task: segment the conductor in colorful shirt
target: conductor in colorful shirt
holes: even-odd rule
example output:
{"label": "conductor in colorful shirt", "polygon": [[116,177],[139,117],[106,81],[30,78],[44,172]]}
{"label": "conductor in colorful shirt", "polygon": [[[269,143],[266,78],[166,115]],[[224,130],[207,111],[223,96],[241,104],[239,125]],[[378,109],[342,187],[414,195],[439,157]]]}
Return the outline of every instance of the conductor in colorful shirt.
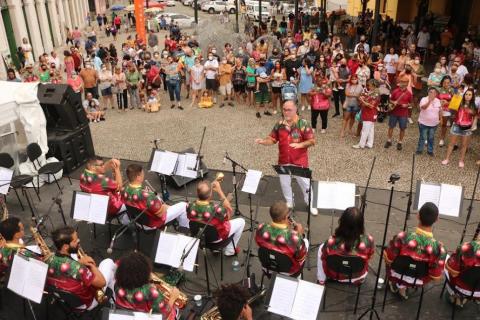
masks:
{"label": "conductor in colorful shirt", "polygon": [[131,252],[121,257],[117,263],[118,267],[115,274],[115,304],[121,308],[139,312],[161,314],[164,319],[171,320],[175,319],[177,312],[174,304],[179,295],[179,290],[174,287],[170,293],[169,299],[161,292],[151,280],[152,268],[152,264],[150,260],[140,252]]}
{"label": "conductor in colorful shirt", "polygon": [[145,211],[145,214],[148,218],[148,224],[145,226],[152,228],[161,228],[167,223],[176,219],[181,227],[189,228],[189,224],[186,212],[187,204],[184,202],[180,202],[174,205],[170,206],[164,203],[160,197],[152,190],[143,185],[144,184],[145,176],[142,166],[135,164],[131,164],[127,167],[126,172],[128,182],[127,184],[121,193],[122,199],[125,205],[134,207],[141,211]]}
{"label": "conductor in colorful shirt", "polygon": [[[221,187],[220,182],[216,180],[211,183],[205,180],[197,183],[197,200],[190,204],[188,210],[188,216],[189,220],[204,223],[208,223],[216,228],[220,240],[224,240],[232,236],[236,250],[239,251],[238,244],[244,229],[245,221],[243,218],[238,218],[232,219],[233,210],[229,200],[225,195]],[[230,242],[224,250],[224,255],[229,256],[235,255],[234,245]],[[213,196],[213,192],[217,193],[221,201],[218,205],[212,200]]]}
{"label": "conductor in colorful shirt", "polygon": [[[112,159],[105,162],[101,157],[95,156],[87,161],[86,167],[80,178],[80,189],[84,192],[109,196],[108,215],[113,216],[124,210],[123,203],[119,192],[123,184],[123,178],[122,180],[120,161],[116,159]],[[107,177],[106,172],[112,170],[112,177]]]}
{"label": "conductor in colorful shirt", "polygon": [[384,254],[386,265],[387,277],[389,282],[390,290],[395,293],[398,293],[402,298],[407,299],[408,297],[406,289],[412,286],[414,280],[406,277],[401,280],[401,276],[390,268],[393,261],[399,256],[409,256],[418,261],[425,261],[428,265],[428,275],[420,279],[416,279],[416,285],[424,285],[433,280],[440,280],[444,269],[446,254],[446,249],[442,243],[434,239],[432,231],[433,225],[438,219],[439,209],[434,203],[426,202],[420,209],[417,215],[418,223],[416,230],[413,232],[407,232],[403,231],[396,235],[390,242]]}
{"label": "conductor in colorful shirt", "polygon": [[298,223],[294,227],[289,221],[288,217],[289,213],[289,209],[287,205],[284,201],[276,201],[270,208],[271,223],[263,223],[259,225],[255,239],[258,246],[281,253],[289,257],[292,263],[292,267],[288,273],[290,275],[295,275],[299,274],[303,267],[308,251],[309,244],[307,239],[303,238],[304,230],[302,225]]}
{"label": "conductor in colorful shirt", "polygon": [[[79,258],[77,253],[80,245],[80,240],[75,229],[69,226],[65,226],[52,232],[52,239],[56,249],[56,253],[44,261],[48,264],[47,284],[77,296],[84,304],[78,308],[92,310],[99,304],[95,299],[96,292],[101,288],[104,292],[107,287],[113,290],[114,275],[117,267],[112,259],[104,259],[97,268],[95,261],[91,257],[86,255]],[[77,254],[77,260],[73,258],[73,254]]]}
{"label": "conductor in colorful shirt", "polygon": [[[267,146],[278,143],[279,153],[278,164],[282,166],[296,166],[304,168],[308,168],[308,148],[315,146],[315,139],[313,131],[307,120],[300,117],[297,113],[297,105],[292,101],[286,101],[283,105],[283,119],[276,123],[269,136],[263,139],[259,138],[255,139],[255,143]],[[282,192],[289,208],[293,207],[293,200],[291,182],[290,176],[286,174],[279,175]],[[309,198],[308,193],[310,186],[310,182],[308,178],[294,176],[302,191],[305,203],[309,203]],[[318,212],[316,208],[311,208],[311,213],[316,216]]]}
{"label": "conductor in colorful shirt", "polygon": [[339,219],[339,224],[334,233],[320,247],[318,253],[317,278],[318,282],[323,285],[327,278],[340,282],[349,282],[350,280],[343,274],[337,275],[336,271],[328,269],[327,258],[334,255],[343,256],[356,256],[361,258],[364,262],[364,267],[361,272],[352,274],[351,282],[356,283],[363,282],[368,273],[368,262],[375,252],[373,237],[365,233],[364,218],[361,212],[355,207],[349,207],[344,211]]}

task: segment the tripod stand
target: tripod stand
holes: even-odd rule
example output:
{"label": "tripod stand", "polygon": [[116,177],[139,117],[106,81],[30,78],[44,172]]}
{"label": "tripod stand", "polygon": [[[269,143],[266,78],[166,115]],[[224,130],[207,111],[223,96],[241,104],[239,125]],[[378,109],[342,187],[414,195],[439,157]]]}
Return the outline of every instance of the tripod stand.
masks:
{"label": "tripod stand", "polygon": [[[378,284],[384,255],[384,251],[389,222],[392,205],[394,189],[395,184],[401,177],[397,174],[392,174],[388,182],[391,184],[389,203],[386,219],[381,249],[380,259],[379,260],[376,277],[372,299],[372,303],[369,309],[367,309],[358,319],[360,320],[369,313],[371,320],[374,314],[378,320],[381,320],[376,309],[375,310],[376,297],[378,289]],[[384,289],[387,290],[387,288]]]}
{"label": "tripod stand", "polygon": [[472,211],[473,207],[473,203],[475,196],[479,178],[480,174],[480,167],[479,165],[477,172],[476,178],[470,202],[468,209],[466,220],[462,233],[460,244],[462,244],[466,233],[467,226],[468,226]]}
{"label": "tripod stand", "polygon": [[411,212],[412,201],[413,187],[414,172],[415,164],[415,153],[413,153],[412,160],[411,178],[410,185],[410,189],[408,197],[407,208],[404,222],[403,231],[405,231],[407,227],[408,220],[410,216]]}

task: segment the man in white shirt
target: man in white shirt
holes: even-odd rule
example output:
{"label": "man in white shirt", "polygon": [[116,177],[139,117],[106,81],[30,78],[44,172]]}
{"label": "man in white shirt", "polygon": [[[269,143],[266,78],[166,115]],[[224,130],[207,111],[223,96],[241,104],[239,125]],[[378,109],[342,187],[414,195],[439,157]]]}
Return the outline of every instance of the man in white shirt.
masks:
{"label": "man in white shirt", "polygon": [[469,73],[468,69],[463,65],[461,57],[457,56],[454,59],[454,64],[458,65],[458,67],[456,73],[459,77],[460,78],[460,82],[463,82],[465,75]]}
{"label": "man in white shirt", "polygon": [[358,52],[358,47],[361,46],[364,48],[364,52],[368,55],[370,52],[370,47],[368,43],[367,44],[366,39],[364,35],[363,34],[360,38],[360,42],[356,44],[355,49],[354,47],[354,52]]}
{"label": "man in white shirt", "polygon": [[423,55],[425,55],[426,51],[428,48],[429,43],[430,39],[430,34],[427,29],[428,28],[424,26],[420,32],[418,33],[417,40],[417,47],[419,52]]}
{"label": "man in white shirt", "polygon": [[216,103],[216,94],[218,87],[218,82],[217,78],[219,66],[218,62],[214,57],[213,53],[209,51],[208,55],[208,59],[205,63],[204,65],[206,81],[206,90],[208,90],[210,94],[213,98],[214,103]]}
{"label": "man in white shirt", "polygon": [[389,53],[385,55],[383,62],[384,62],[388,76],[390,85],[393,85],[395,76],[396,74],[396,69],[398,61],[399,56],[395,53],[395,49],[393,47],[389,49]]}
{"label": "man in white shirt", "polygon": [[62,66],[60,58],[57,55],[55,51],[52,51],[50,56],[48,62],[50,65],[54,63],[56,67],[58,70],[62,70]]}

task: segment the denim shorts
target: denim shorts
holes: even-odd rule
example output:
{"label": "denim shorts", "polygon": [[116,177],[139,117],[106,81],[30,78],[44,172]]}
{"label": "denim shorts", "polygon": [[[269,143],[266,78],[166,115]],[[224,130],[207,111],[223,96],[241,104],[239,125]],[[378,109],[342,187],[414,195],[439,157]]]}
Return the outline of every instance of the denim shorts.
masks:
{"label": "denim shorts", "polygon": [[389,128],[395,128],[398,122],[398,124],[400,129],[403,130],[407,128],[408,118],[409,117],[399,117],[394,115],[390,115],[389,118]]}
{"label": "denim shorts", "polygon": [[360,109],[360,107],[358,106],[346,106],[348,107],[344,110],[347,112],[353,113],[357,113]]}
{"label": "denim shorts", "polygon": [[472,133],[471,129],[463,130],[456,124],[452,124],[450,131],[450,132],[452,135],[461,136],[470,136]]}

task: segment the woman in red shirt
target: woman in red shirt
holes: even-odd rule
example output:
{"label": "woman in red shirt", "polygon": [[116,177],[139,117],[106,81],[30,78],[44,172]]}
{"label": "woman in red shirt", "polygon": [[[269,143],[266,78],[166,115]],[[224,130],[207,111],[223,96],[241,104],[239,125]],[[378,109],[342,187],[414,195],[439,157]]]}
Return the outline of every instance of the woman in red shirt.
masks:
{"label": "woman in red shirt", "polygon": [[328,80],[326,78],[318,77],[316,80],[316,86],[310,90],[309,94],[311,101],[311,118],[313,131],[315,132],[316,128],[317,120],[319,114],[322,122],[322,127],[321,132],[322,134],[326,133],[328,122],[328,112],[330,107],[330,103],[329,99],[332,95],[332,91],[328,84]]}
{"label": "woman in red shirt", "polygon": [[373,148],[374,138],[374,125],[376,121],[377,117],[377,109],[380,102],[380,95],[377,89],[377,81],[373,79],[367,80],[367,87],[365,92],[361,94],[359,98],[359,102],[361,107],[361,115],[362,127],[360,142],[352,147],[358,149],[369,148]]}

